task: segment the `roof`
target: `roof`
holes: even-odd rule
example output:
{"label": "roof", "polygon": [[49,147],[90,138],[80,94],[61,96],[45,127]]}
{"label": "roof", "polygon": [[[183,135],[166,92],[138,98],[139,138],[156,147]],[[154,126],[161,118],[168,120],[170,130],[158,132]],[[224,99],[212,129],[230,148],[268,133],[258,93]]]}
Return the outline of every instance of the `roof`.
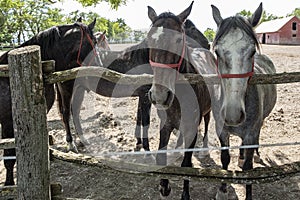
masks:
{"label": "roof", "polygon": [[255,30],[256,30],[256,33],[271,33],[279,31],[281,28],[293,18],[296,16],[291,16],[289,17],[278,19],[273,20],[261,23]]}

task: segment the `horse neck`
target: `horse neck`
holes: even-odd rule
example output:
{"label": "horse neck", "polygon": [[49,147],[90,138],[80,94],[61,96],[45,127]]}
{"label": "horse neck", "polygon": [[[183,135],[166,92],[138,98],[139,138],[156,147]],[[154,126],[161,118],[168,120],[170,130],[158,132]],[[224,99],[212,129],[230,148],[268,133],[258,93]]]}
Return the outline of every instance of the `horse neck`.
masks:
{"label": "horse neck", "polygon": [[[109,51],[101,50],[100,54],[99,55],[102,62],[104,66],[103,67],[111,69],[121,73],[125,73],[132,70],[137,67],[149,63],[149,52],[144,43],[142,41],[142,43],[126,48],[125,50],[116,52],[117,51]],[[145,73],[150,73],[148,69],[146,70]]]}
{"label": "horse neck", "polygon": [[184,59],[181,66],[180,67],[180,73],[190,73],[197,74],[197,72],[194,67],[191,63],[190,60],[191,60],[190,56],[191,56],[190,48],[187,47],[189,46],[186,46]]}
{"label": "horse neck", "polygon": [[[31,38],[31,39],[16,47],[17,48],[23,47],[31,45],[39,45],[36,41],[35,37]],[[8,51],[4,53],[0,58],[0,64],[8,64],[8,53],[11,51]]]}

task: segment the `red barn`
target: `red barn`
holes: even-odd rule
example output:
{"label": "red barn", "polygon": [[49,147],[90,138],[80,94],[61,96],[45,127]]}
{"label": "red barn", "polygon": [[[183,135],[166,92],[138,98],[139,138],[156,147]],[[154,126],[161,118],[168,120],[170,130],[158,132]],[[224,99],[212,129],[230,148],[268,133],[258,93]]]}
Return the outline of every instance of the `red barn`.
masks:
{"label": "red barn", "polygon": [[263,44],[281,44],[296,45],[300,45],[300,20],[299,18],[295,16],[291,16],[286,18],[278,19],[261,23],[256,29],[256,31],[259,41]]}

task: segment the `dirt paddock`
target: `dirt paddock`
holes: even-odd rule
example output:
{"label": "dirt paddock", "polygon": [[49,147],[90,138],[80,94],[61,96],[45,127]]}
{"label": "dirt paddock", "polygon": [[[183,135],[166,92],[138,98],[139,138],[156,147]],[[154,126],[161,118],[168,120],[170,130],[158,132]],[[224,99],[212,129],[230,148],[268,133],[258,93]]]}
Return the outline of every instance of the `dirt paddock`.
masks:
{"label": "dirt paddock", "polygon": [[[109,199],[116,200],[147,199],[152,200],[160,199],[158,189],[159,179],[151,176],[147,177],[118,172],[108,173],[96,167],[85,166],[59,161],[51,162],[51,182],[61,182],[63,189],[63,195],[67,197],[105,200]],[[80,148],[79,152],[84,154],[123,151],[132,152],[135,146],[134,132],[137,106],[137,98],[127,98],[117,99],[104,97],[90,93],[85,94],[85,99],[81,111],[81,120],[85,135],[92,144],[86,148]],[[299,103],[300,83],[277,85],[278,96],[276,105],[272,112],[265,122],[261,132],[260,144],[270,144],[300,142],[300,107]],[[300,174],[269,183],[253,185],[253,199],[300,199]],[[300,46],[280,46],[262,45],[262,52],[272,59],[278,72],[291,72],[300,71]],[[300,160],[300,146],[281,146],[260,148],[261,161],[254,167],[275,166]],[[53,135],[55,139],[54,147],[65,152],[66,146],[64,128],[57,111],[57,107],[55,105],[48,114],[48,125],[49,133]],[[220,183],[197,181],[193,180],[190,184],[190,192],[192,200],[213,200]],[[221,168],[220,155],[219,151],[212,150],[209,157],[200,158],[198,153],[194,153],[193,162],[195,167]],[[154,107],[151,111],[151,122],[149,130],[150,147],[154,150],[158,147],[159,120]],[[232,184],[229,187],[229,199],[245,199],[245,185]],[[179,178],[171,182],[172,192],[166,199],[180,199],[183,181]],[[209,147],[219,147],[219,142],[215,133],[213,120],[211,120],[209,132]],[[238,150],[230,150],[231,157],[230,170],[237,170]],[[4,184],[5,172],[2,161],[0,167],[0,184]],[[231,136],[231,146],[240,145],[239,138]],[[111,45],[112,49],[119,50],[129,45]],[[181,156],[177,156],[170,164],[179,165]],[[201,147],[202,137],[200,133],[197,146]],[[203,131],[203,124],[199,128]],[[172,135],[174,141],[176,136]],[[136,159],[127,157],[125,159]]]}

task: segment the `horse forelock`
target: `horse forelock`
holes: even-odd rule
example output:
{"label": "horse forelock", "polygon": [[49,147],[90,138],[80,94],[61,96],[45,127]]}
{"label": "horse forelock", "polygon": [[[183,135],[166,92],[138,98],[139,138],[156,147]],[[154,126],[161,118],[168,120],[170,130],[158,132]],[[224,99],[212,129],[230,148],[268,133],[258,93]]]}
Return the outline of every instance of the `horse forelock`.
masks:
{"label": "horse forelock", "polygon": [[237,16],[230,17],[223,20],[218,28],[215,38],[213,42],[213,47],[215,47],[220,39],[224,36],[228,34],[230,30],[234,28],[238,28],[245,32],[246,34],[252,38],[255,43],[255,45],[259,51],[260,49],[259,42],[257,37],[254,31],[252,26],[249,22],[248,20],[247,20],[243,17],[239,15],[235,15]]}

